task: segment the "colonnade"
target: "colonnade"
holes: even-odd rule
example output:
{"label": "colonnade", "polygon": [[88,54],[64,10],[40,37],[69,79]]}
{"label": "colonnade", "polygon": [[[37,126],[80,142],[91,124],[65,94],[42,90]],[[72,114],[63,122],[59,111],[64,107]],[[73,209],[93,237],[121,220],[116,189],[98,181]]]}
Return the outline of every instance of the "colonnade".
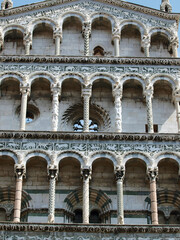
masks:
{"label": "colonnade", "polygon": [[[91,22],[89,21],[84,21],[82,25],[82,35],[84,39],[84,56],[89,56],[90,54],[89,50],[90,48],[90,44],[91,30],[92,32],[91,26]],[[115,26],[112,31],[112,40],[114,44],[114,56],[116,57],[120,57],[121,55],[120,51],[121,33],[122,28],[120,26],[116,25]],[[63,39],[62,27],[54,27],[53,32],[53,38],[55,42],[55,54],[56,56],[60,55],[61,43]],[[146,58],[150,56],[151,39],[151,36],[146,32],[141,37],[141,46],[144,52]],[[28,29],[24,34],[23,40],[25,48],[25,53],[26,55],[30,55],[30,47],[31,49],[33,39],[32,38],[32,33]],[[174,36],[173,36],[168,40],[170,41],[169,48],[170,49],[172,49],[172,56],[175,58],[179,57],[178,56],[178,45],[179,47],[178,37]],[[3,42],[2,40],[1,46],[3,46]]]}
{"label": "colonnade", "polygon": [[[15,198],[14,209],[14,222],[20,222],[21,212],[21,206],[23,179],[25,175],[25,168],[23,164],[15,164],[16,184]],[[48,218],[48,222],[53,224],[55,217],[55,196],[56,184],[58,173],[58,166],[52,164],[48,166],[49,186],[49,197]],[[125,174],[125,169],[123,165],[116,167],[114,172],[117,184],[117,224],[124,224],[124,214],[123,193],[123,182]],[[89,204],[90,206],[89,197],[89,186],[91,178],[92,172],[90,166],[84,166],[81,170],[82,179],[83,183],[83,196],[82,203],[83,221],[84,225],[89,223]],[[151,212],[152,224],[158,224],[158,211],[157,202],[156,185],[156,181],[158,174],[158,168],[148,168],[147,173],[149,177],[150,183],[150,190],[151,208]]]}
{"label": "colonnade", "polygon": [[[122,106],[123,86],[120,84],[115,84],[113,88],[112,93],[114,99],[115,117],[115,128],[118,133],[122,132]],[[61,87],[59,83],[55,83],[51,85],[52,101],[52,131],[58,131],[59,111],[59,100],[61,93]],[[90,100],[92,93],[92,83],[87,86],[82,86],[81,95],[83,99],[83,111],[84,127],[83,132],[89,132],[89,121],[90,115],[89,117],[90,107]],[[146,100],[147,118],[148,133],[154,133],[153,120],[153,110],[152,106],[153,94],[153,87],[151,84],[147,84],[144,91],[144,95]],[[30,88],[29,84],[25,82],[25,83],[21,84],[20,89],[22,97],[21,98],[21,102],[20,125],[20,131],[24,131],[26,127],[26,121],[27,103],[28,97],[30,94]],[[179,91],[174,91],[173,98],[176,107],[177,117],[178,128],[178,132],[180,132],[180,95]]]}

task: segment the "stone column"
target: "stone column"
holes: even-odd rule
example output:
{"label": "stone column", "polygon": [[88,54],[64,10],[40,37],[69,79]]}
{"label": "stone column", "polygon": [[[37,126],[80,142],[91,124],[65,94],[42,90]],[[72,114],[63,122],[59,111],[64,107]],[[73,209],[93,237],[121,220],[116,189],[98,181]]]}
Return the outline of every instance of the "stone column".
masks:
{"label": "stone column", "polygon": [[118,83],[113,86],[113,91],[112,91],[114,99],[115,109],[115,120],[116,132],[122,132],[122,93],[123,89],[121,84],[120,86],[120,83]]}
{"label": "stone column", "polygon": [[26,33],[25,31],[24,38],[25,51],[25,55],[29,55],[30,53],[30,48],[32,44],[32,36],[31,32],[27,31]]}
{"label": "stone column", "polygon": [[147,84],[145,88],[144,94],[146,99],[146,103],[147,117],[148,133],[154,133],[153,120],[153,113],[152,106],[153,90],[153,86],[151,84]]}
{"label": "stone column", "polygon": [[58,130],[58,126],[59,112],[59,99],[61,92],[61,88],[59,83],[55,83],[57,84],[53,84],[51,85],[52,99],[52,131],[56,131]]}
{"label": "stone column", "polygon": [[55,28],[53,33],[53,37],[55,40],[55,55],[60,55],[60,46],[62,39],[62,29],[57,27],[58,28]]}
{"label": "stone column", "polygon": [[125,170],[123,166],[120,167],[115,170],[115,174],[117,183],[117,224],[121,224],[120,225],[124,224],[124,213],[123,196],[123,181],[125,173]]}
{"label": "stone column", "polygon": [[20,130],[23,131],[25,130],[26,122],[27,105],[27,100],[30,93],[30,88],[29,83],[25,82],[26,83],[21,83],[20,87],[20,91],[22,95],[21,100],[21,105],[20,120]]}
{"label": "stone column", "polygon": [[20,164],[15,164],[15,168],[16,182],[16,190],[15,195],[14,212],[14,220],[12,221],[16,222],[20,222],[21,210],[21,206],[22,192],[23,176],[25,176],[25,169],[24,165]]}
{"label": "stone column", "polygon": [[89,39],[91,35],[91,23],[87,21],[85,22],[83,22],[82,33],[82,34],[84,38],[84,54],[85,56],[89,56]]}
{"label": "stone column", "polygon": [[89,110],[90,112],[89,105],[90,99],[92,91],[92,85],[87,85],[89,86],[82,87],[82,91],[83,103],[83,113],[84,127],[83,131],[85,132],[89,132]]}
{"label": "stone column", "polygon": [[114,53],[115,57],[119,57],[120,55],[120,38],[121,34],[120,29],[118,26],[115,26],[113,30],[112,37],[112,39],[114,43]]}
{"label": "stone column", "polygon": [[180,89],[175,89],[174,93],[173,94],[173,98],[176,109],[177,121],[178,127],[178,131],[180,134]]}
{"label": "stone column", "polygon": [[156,168],[152,169],[154,168],[149,168],[148,170],[148,174],[150,181],[150,190],[151,206],[151,212],[152,224],[157,225],[158,223],[158,215],[157,198],[156,181],[158,174],[158,169]]}
{"label": "stone column", "polygon": [[171,38],[170,47],[171,50],[172,48],[172,54],[174,58],[177,58],[178,56],[178,51],[179,43],[178,38],[179,37],[175,36]]}
{"label": "stone column", "polygon": [[55,195],[56,181],[58,173],[58,167],[54,165],[50,165],[49,169],[48,167],[49,184],[49,207],[48,211],[49,209],[48,219],[48,223],[54,223],[55,217]]}
{"label": "stone column", "polygon": [[87,167],[83,168],[81,172],[83,180],[83,222],[84,224],[88,224],[89,222],[89,181],[91,177],[91,171],[90,167]]}
{"label": "stone column", "polygon": [[144,50],[145,56],[148,57],[149,57],[149,52],[150,44],[151,40],[150,42],[150,36],[146,34],[146,35],[143,36],[141,42],[141,46]]}

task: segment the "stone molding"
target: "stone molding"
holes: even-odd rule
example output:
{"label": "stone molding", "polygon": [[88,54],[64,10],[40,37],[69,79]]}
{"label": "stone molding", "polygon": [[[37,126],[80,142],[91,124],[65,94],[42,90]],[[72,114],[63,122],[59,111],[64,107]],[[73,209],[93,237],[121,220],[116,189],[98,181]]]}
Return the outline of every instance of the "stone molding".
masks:
{"label": "stone molding", "polygon": [[179,225],[173,225],[169,226],[161,225],[155,226],[157,225],[140,225],[142,226],[134,225],[125,225],[121,226],[117,225],[106,225],[100,224],[102,225],[95,224],[97,225],[83,224],[55,224],[27,223],[0,223],[0,231],[22,231],[27,232],[31,231],[36,232],[79,232],[84,233],[82,232],[91,233],[115,233],[113,234],[122,233],[164,233],[171,234],[180,233],[180,229]]}
{"label": "stone molding", "polygon": [[21,62],[28,63],[32,63],[30,62],[39,63],[87,63],[98,64],[96,63],[103,64],[130,64],[155,65],[171,65],[180,66],[180,58],[151,58],[153,57],[147,58],[142,58],[136,57],[132,58],[126,57],[97,57],[77,56],[64,56],[60,57],[54,56],[46,57],[48,56],[20,56],[16,55],[18,56],[0,56],[0,62],[10,62],[23,63]]}
{"label": "stone molding", "polygon": [[78,140],[103,140],[108,141],[106,140],[123,141],[153,141],[157,142],[168,141],[180,141],[180,135],[178,134],[171,134],[167,133],[167,134],[163,133],[161,134],[135,133],[110,133],[106,132],[102,133],[86,133],[80,132],[82,133],[66,132],[55,132],[57,133],[46,131],[47,132],[29,131],[0,131],[0,139],[12,139],[10,138],[18,139],[60,139],[69,140],[73,139]]}
{"label": "stone molding", "polygon": [[[154,9],[149,8],[144,6],[134,4],[116,0],[97,0],[97,2],[99,2],[112,5],[115,6],[124,8],[130,10],[137,11],[141,13],[148,14],[158,17],[171,20],[175,20],[177,21],[180,19],[179,18],[178,14],[173,14],[167,13]],[[14,8],[6,10],[7,11],[0,11],[0,16],[2,17],[9,16],[26,12],[31,11],[37,10],[42,8],[46,8],[56,6],[60,4],[75,2],[77,1],[75,0],[48,0],[48,1],[37,3],[27,5]]]}

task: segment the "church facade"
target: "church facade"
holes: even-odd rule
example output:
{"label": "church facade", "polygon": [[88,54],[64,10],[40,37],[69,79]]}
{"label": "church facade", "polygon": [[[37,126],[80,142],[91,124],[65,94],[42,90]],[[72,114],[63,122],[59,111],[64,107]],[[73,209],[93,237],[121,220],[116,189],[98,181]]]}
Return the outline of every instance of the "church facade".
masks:
{"label": "church facade", "polygon": [[102,239],[123,240],[180,239],[180,186],[179,175],[180,153],[180,61],[177,55],[179,15],[173,13],[169,0],[162,0],[160,11],[120,0],[49,0],[13,8],[13,0],[4,0],[1,5],[0,18],[0,164],[0,239],[29,239],[85,240]]}

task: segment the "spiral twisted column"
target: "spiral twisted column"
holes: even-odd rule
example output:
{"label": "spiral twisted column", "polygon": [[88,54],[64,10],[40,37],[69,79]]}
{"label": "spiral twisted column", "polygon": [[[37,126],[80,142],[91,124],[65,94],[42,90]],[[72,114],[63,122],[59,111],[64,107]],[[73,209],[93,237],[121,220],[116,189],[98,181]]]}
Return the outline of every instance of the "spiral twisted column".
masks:
{"label": "spiral twisted column", "polygon": [[48,168],[49,184],[49,200],[48,217],[48,223],[54,223],[55,219],[55,195],[56,181],[58,173],[57,166],[54,165],[53,167],[52,165]]}
{"label": "spiral twisted column", "polygon": [[157,225],[158,223],[158,215],[157,198],[156,181],[158,174],[158,169],[156,168],[149,168],[148,170],[148,174],[150,181],[150,190],[151,206],[151,212],[152,224]]}
{"label": "spiral twisted column", "polygon": [[115,174],[117,183],[117,224],[121,225],[124,224],[124,212],[123,195],[123,182],[125,174],[125,170],[123,166],[120,167],[115,170]]}
{"label": "spiral twisted column", "polygon": [[152,102],[153,95],[154,89],[153,91],[153,86],[149,84],[149,86],[148,84],[145,88],[144,94],[146,99],[146,103],[147,117],[148,133],[154,133],[153,121],[153,117]]}
{"label": "spiral twisted column", "polygon": [[82,34],[84,38],[84,54],[85,56],[89,56],[89,41],[91,34],[91,22],[86,21],[86,22],[83,23],[82,32]]}
{"label": "spiral twisted column", "polygon": [[62,29],[60,27],[56,27],[54,30],[53,35],[53,37],[55,41],[55,55],[60,55],[60,47],[62,39]]}
{"label": "spiral twisted column", "polygon": [[144,34],[141,40],[141,46],[144,50],[145,56],[148,57],[150,56],[149,52],[151,40],[150,41],[150,36],[146,34],[145,36]]}
{"label": "spiral twisted column", "polygon": [[116,132],[122,132],[122,91],[123,93],[122,85],[121,85],[118,83],[113,86],[113,90],[112,93],[114,98],[115,114],[115,120]]}
{"label": "spiral twisted column", "polygon": [[88,224],[89,222],[89,182],[91,178],[91,169],[88,167],[84,167],[86,168],[83,168],[81,172],[83,180],[83,222],[84,224]]}
{"label": "spiral twisted column", "polygon": [[59,110],[59,99],[61,92],[61,88],[59,83],[55,83],[57,84],[53,84],[51,85],[52,101],[52,131],[56,131],[58,130]]}
{"label": "spiral twisted column", "polygon": [[14,217],[13,221],[16,222],[20,222],[21,210],[22,191],[23,178],[25,175],[25,169],[24,165],[20,164],[15,164],[14,171],[15,169],[16,183],[15,199],[14,208]]}
{"label": "spiral twisted column", "polygon": [[27,104],[28,97],[30,94],[30,88],[29,83],[25,82],[23,83],[21,83],[20,88],[21,96],[22,94],[21,101],[21,105],[20,120],[20,130],[23,131],[25,130],[26,124],[26,120]]}
{"label": "spiral twisted column", "polygon": [[83,98],[83,115],[84,123],[84,127],[83,131],[85,132],[89,132],[89,113],[90,109],[89,104],[92,91],[92,85],[89,85],[82,88],[82,94],[81,94]]}

